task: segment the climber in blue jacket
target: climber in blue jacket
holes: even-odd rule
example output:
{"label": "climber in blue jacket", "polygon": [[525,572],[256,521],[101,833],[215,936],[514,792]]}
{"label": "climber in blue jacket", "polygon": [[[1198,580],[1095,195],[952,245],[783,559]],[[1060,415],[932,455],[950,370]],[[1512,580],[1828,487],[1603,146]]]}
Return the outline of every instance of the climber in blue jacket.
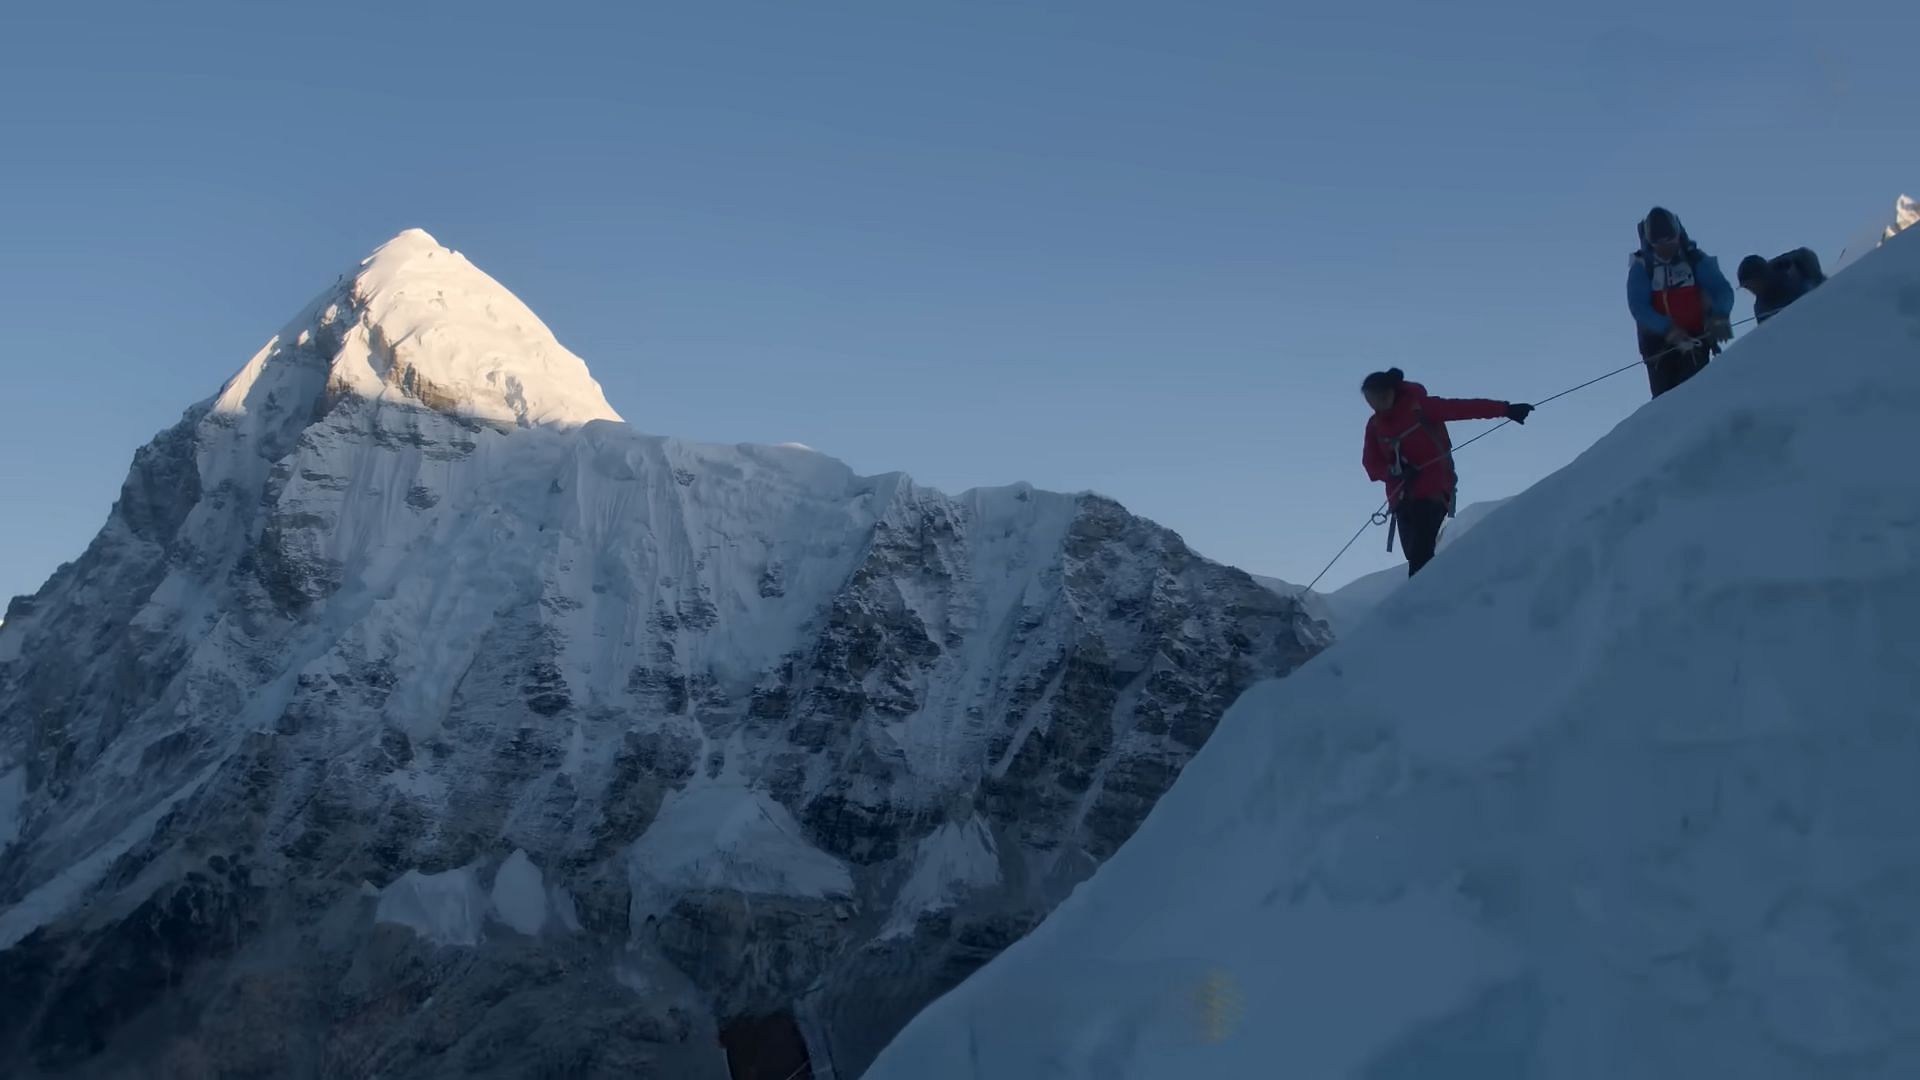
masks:
{"label": "climber in blue jacket", "polygon": [[1701,252],[1675,214],[1664,208],[1654,207],[1639,225],[1640,248],[1631,255],[1627,289],[1628,306],[1639,331],[1639,351],[1647,367],[1652,396],[1657,397],[1702,371],[1722,343],[1731,339],[1730,319],[1736,295],[1714,257]]}

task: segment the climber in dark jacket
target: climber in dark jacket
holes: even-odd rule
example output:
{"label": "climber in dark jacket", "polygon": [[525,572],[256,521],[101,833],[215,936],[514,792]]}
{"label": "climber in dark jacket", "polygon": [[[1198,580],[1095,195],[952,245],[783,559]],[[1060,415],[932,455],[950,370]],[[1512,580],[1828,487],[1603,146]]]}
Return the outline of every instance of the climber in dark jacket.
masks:
{"label": "climber in dark jacket", "polygon": [[1736,295],[1713,257],[1702,253],[1673,212],[1656,206],[1639,225],[1640,246],[1631,256],[1627,288],[1629,308],[1638,326],[1639,351],[1647,367],[1651,394],[1656,398],[1704,369],[1721,344],[1731,339],[1730,317]]}
{"label": "climber in dark jacket", "polygon": [[1534,406],[1487,399],[1453,399],[1430,396],[1421,384],[1405,381],[1403,372],[1397,368],[1368,375],[1362,385],[1363,395],[1374,411],[1366,426],[1363,464],[1370,478],[1384,483],[1411,577],[1432,559],[1445,518],[1452,514],[1457,480],[1446,423],[1450,421],[1504,418],[1523,425]]}
{"label": "climber in dark jacket", "polygon": [[1737,276],[1740,287],[1754,294],[1754,313],[1756,322],[1762,323],[1826,280],[1816,253],[1807,248],[1798,248],[1769,260],[1757,254],[1747,256],[1739,265]]}

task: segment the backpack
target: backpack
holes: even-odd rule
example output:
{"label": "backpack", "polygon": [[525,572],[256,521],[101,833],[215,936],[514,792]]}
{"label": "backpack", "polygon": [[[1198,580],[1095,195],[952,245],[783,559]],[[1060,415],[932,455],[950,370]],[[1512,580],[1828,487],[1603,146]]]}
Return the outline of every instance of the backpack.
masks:
{"label": "backpack", "polygon": [[[1412,406],[1415,425],[1396,436],[1382,436],[1392,457],[1394,471],[1403,478],[1400,489],[1403,493],[1410,489],[1415,479],[1422,470],[1441,461],[1447,462],[1452,473],[1452,483],[1445,495],[1446,516],[1450,518],[1455,515],[1459,479],[1457,467],[1454,463],[1451,439],[1445,424],[1432,422],[1425,415],[1421,400],[1416,399]],[[1416,429],[1423,431],[1441,452],[1431,461],[1418,464],[1406,461],[1402,451],[1402,440]]]}
{"label": "backpack", "polygon": [[1806,282],[1809,288],[1824,283],[1826,277],[1816,253],[1809,248],[1803,247],[1781,254],[1771,261],[1772,265],[1789,269]]}

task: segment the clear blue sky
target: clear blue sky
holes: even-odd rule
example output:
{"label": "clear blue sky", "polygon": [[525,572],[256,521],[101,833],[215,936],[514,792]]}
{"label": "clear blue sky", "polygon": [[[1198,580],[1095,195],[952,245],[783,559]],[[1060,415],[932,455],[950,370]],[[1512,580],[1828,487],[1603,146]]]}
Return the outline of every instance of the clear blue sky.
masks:
{"label": "clear blue sky", "polygon": [[[1581,5],[1386,3],[1302,6],[1246,2],[715,3],[17,4],[0,36],[0,506],[0,595],[31,591],[99,528],[136,447],[210,392],[334,275],[400,228],[423,226],[514,289],[591,365],[616,407],[641,429],[713,441],[803,441],[869,472],[902,470],[945,490],[1015,481],[1105,492],[1177,530],[1206,555],[1301,582],[1311,577],[1379,499],[1359,469],[1363,373],[1397,363],[1438,393],[1534,399],[1634,357],[1621,285],[1635,220],[1655,201],[1673,206],[1722,262],[1808,243],[1827,257],[1920,183],[1913,2]],[[1484,441],[1462,459],[1465,501],[1512,493],[1571,458],[1647,397],[1631,372]],[[1335,583],[1393,561],[1376,530],[1328,579]]]}

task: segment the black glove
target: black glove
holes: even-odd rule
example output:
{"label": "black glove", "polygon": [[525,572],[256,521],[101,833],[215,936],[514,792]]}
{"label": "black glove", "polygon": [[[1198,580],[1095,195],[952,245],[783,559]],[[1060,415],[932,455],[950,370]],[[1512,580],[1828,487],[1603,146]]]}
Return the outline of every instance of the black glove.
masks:
{"label": "black glove", "polygon": [[1506,418],[1515,423],[1524,425],[1527,418],[1534,409],[1534,405],[1513,403],[1506,406]]}

